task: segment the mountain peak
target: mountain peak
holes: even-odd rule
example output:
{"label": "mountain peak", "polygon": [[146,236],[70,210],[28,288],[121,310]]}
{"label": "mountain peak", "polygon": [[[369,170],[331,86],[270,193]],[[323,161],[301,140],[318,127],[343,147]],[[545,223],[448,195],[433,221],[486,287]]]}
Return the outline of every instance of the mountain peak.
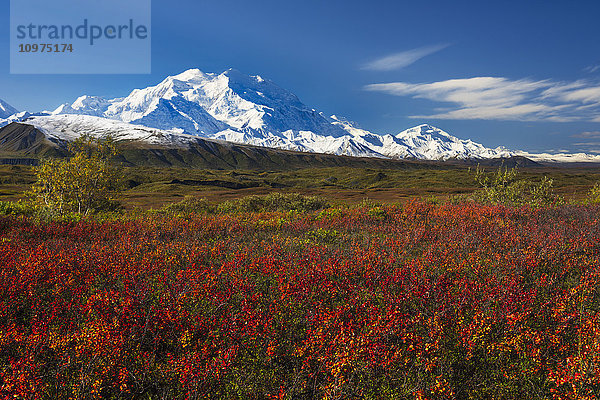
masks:
{"label": "mountain peak", "polygon": [[413,128],[418,128],[422,130],[422,131],[435,130],[439,130],[439,129],[431,125],[427,124],[421,124]]}
{"label": "mountain peak", "polygon": [[4,100],[0,99],[0,118],[7,118],[12,115],[17,113],[19,111],[16,109],[6,102]]}
{"label": "mountain peak", "polygon": [[102,97],[96,96],[83,95],[77,98],[72,104],[68,103],[63,104],[53,111],[52,114],[80,114],[100,116],[106,111],[111,102]]}
{"label": "mountain peak", "polygon": [[204,80],[210,78],[212,74],[206,74],[199,69],[193,68],[185,71],[177,75],[168,78],[170,78],[181,81],[193,81]]}
{"label": "mountain peak", "polygon": [[427,135],[435,137],[441,137],[458,140],[458,139],[444,131],[438,128],[428,124],[422,124],[417,126],[410,128],[396,135],[398,137],[414,137]]}
{"label": "mountain peak", "polygon": [[255,83],[262,83],[267,81],[259,75],[247,75],[234,68],[230,68],[225,71],[221,74],[235,80],[240,81],[244,81],[248,82],[249,81]]}
{"label": "mountain peak", "polygon": [[103,97],[95,96],[83,95],[76,99],[74,103],[70,106],[75,109],[80,109],[86,107],[100,108],[105,105],[107,101]]}
{"label": "mountain peak", "polygon": [[100,97],[82,96],[71,105],[63,106],[56,114],[84,114],[158,129],[247,144],[294,150],[356,156],[401,158],[408,157],[427,159],[466,158],[484,158],[497,156],[497,152],[470,141],[462,141],[429,124],[423,124],[395,135],[378,135],[360,128],[354,123],[338,116],[329,117],[302,103],[295,94],[258,75],[247,75],[235,69],[231,68],[219,73],[205,73],[195,67],[173,76],[169,76],[155,86],[133,90],[126,98],[108,100]]}

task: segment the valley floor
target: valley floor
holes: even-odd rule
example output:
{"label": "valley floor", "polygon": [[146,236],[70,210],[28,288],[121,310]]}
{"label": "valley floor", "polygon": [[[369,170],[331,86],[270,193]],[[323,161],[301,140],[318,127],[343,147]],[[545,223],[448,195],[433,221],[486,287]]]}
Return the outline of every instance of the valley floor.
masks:
{"label": "valley floor", "polygon": [[[353,204],[369,199],[384,203],[401,203],[413,198],[437,197],[444,199],[450,196],[474,192],[477,188],[474,176],[476,166],[456,165],[445,163],[414,163],[407,166],[390,168],[356,168],[344,167],[322,168],[303,168],[275,171],[186,169],[175,168],[130,167],[122,169],[127,186],[120,198],[126,208],[159,208],[167,204],[177,202],[186,196],[194,196],[216,202],[240,198],[251,195],[279,192],[322,196],[336,203]],[[539,180],[545,175],[552,179],[557,193],[569,198],[579,199],[583,197],[595,183],[600,181],[600,167],[592,165],[572,167],[535,167],[521,168],[520,173],[523,179]],[[31,166],[0,165],[0,201],[22,199],[35,179]],[[486,167],[486,171],[494,171],[498,167]]]}

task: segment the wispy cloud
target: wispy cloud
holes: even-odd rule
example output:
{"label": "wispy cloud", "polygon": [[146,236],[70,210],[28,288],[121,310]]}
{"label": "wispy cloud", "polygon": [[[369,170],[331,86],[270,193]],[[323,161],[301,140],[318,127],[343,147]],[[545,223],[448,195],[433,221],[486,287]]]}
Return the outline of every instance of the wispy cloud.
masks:
{"label": "wispy cloud", "polygon": [[455,79],[429,83],[414,83],[398,82],[367,85],[366,90],[380,92],[398,96],[406,96],[426,99],[442,103],[449,103],[449,106],[437,108],[431,115],[416,115],[411,117],[418,118],[466,120],[474,119],[497,120],[546,121],[564,122],[573,121],[585,121],[600,122],[600,84],[582,80],[573,82],[559,82],[551,80],[511,79],[499,77],[477,77],[464,79]]}
{"label": "wispy cloud", "polygon": [[448,44],[439,44],[441,45],[427,46],[392,54],[378,59],[377,59],[363,65],[361,69],[376,71],[388,71],[400,69],[409,66],[422,58],[446,48],[450,45]]}
{"label": "wispy cloud", "polygon": [[593,146],[599,147],[600,146],[600,142],[596,141],[591,141],[593,142],[581,142],[573,143],[574,146],[588,147]]}
{"label": "wispy cloud", "polygon": [[[592,140],[595,138],[590,138],[591,140],[592,141],[575,143],[571,144],[576,147],[576,151],[581,152],[589,153],[600,154],[600,141],[594,140],[596,141]],[[599,138],[597,137],[596,137],[597,140]]]}
{"label": "wispy cloud", "polygon": [[589,66],[585,68],[584,67],[584,71],[591,73],[595,73],[596,71],[600,70],[600,65],[592,65],[594,66]]}
{"label": "wispy cloud", "polygon": [[596,139],[596,138],[600,139],[600,131],[586,131],[588,132],[583,132],[576,134],[570,136],[576,138],[581,138]]}

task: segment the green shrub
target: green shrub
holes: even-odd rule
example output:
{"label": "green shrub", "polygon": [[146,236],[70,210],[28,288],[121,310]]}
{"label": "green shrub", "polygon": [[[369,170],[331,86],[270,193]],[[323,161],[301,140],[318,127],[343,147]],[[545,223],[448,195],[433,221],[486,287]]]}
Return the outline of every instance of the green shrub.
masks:
{"label": "green shrub", "polygon": [[318,229],[307,232],[307,236],[311,239],[316,242],[325,243],[333,243],[339,236],[339,232],[336,230],[330,230],[322,228],[318,228]]}
{"label": "green shrub", "polygon": [[600,204],[600,182],[598,182],[591,188],[584,202],[587,204]]}
{"label": "green shrub", "polygon": [[164,206],[159,211],[169,214],[176,214],[181,213],[185,214],[194,213],[211,213],[215,211],[216,207],[203,198],[199,198],[192,196],[187,196],[181,201],[176,203],[172,203]]}
{"label": "green shrub", "polygon": [[286,194],[278,193],[267,194],[262,196],[256,195],[250,196],[235,200],[229,201],[219,204],[218,209],[221,212],[273,212],[277,211],[282,212],[292,211],[301,212],[309,212],[324,209],[330,206],[329,202],[325,199],[315,196],[306,196],[295,193]]}
{"label": "green shrub", "polygon": [[20,200],[16,202],[8,201],[0,201],[0,215],[24,215],[31,216],[35,214],[37,210],[35,206],[28,202],[24,202]]}
{"label": "green shrub", "polygon": [[539,207],[547,205],[555,205],[560,204],[564,202],[564,200],[561,196],[557,195],[553,192],[553,180],[548,178],[545,175],[540,182],[536,183],[530,183],[530,188],[531,197],[530,204],[534,205]]}
{"label": "green shrub", "polygon": [[338,208],[328,208],[330,209],[325,209],[319,212],[315,217],[316,220],[330,220],[340,218],[342,215],[342,211]]}
{"label": "green shrub", "polygon": [[294,193],[290,194],[274,193],[266,195],[254,195],[227,201],[217,204],[211,203],[205,199],[192,196],[186,196],[181,202],[165,205],[156,212],[170,214],[211,213],[232,213],[255,212],[308,212],[320,210],[330,207],[329,202],[325,199],[314,196],[306,196]]}
{"label": "green shrub", "polygon": [[370,209],[383,206],[381,205],[383,204],[367,197],[366,197],[354,206],[354,208],[368,208]]}
{"label": "green shrub", "polygon": [[554,193],[553,188],[553,180],[544,176],[540,182],[535,182],[524,179],[519,179],[519,175],[516,168],[506,168],[500,167],[496,172],[488,173],[478,167],[476,171],[475,180],[482,188],[473,195],[474,200],[481,203],[496,204],[500,204],[510,206],[519,206],[528,205],[539,207],[561,204],[565,201],[562,197]]}
{"label": "green shrub", "polygon": [[388,214],[386,210],[382,207],[378,206],[378,207],[371,208],[367,213],[369,216],[377,220],[382,221],[386,220],[388,218]]}
{"label": "green shrub", "polygon": [[429,196],[424,196],[422,199],[423,202],[426,203],[434,205],[438,205],[443,203],[442,199],[439,197],[435,195],[427,195]]}

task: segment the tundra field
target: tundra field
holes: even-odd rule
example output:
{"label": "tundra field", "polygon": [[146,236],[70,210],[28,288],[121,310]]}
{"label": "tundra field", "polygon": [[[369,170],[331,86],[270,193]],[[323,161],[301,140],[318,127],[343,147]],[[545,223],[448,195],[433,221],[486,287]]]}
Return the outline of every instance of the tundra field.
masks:
{"label": "tundra field", "polygon": [[[121,195],[127,210],[87,217],[42,218],[22,203],[1,202],[0,228],[0,396],[9,399],[233,399],[594,399],[600,396],[600,206],[587,193],[599,176],[592,170],[550,170],[557,191],[567,199],[515,206],[473,200],[469,195],[479,193],[465,169],[392,171],[331,169],[266,173],[203,171],[178,176],[168,170],[138,170],[126,172],[132,186]],[[27,166],[6,166],[1,169],[4,199],[17,199],[34,178]],[[337,195],[330,198],[292,195],[237,197],[274,190]],[[392,195],[385,203],[360,199],[383,190]],[[533,181],[541,179],[537,171],[522,172]],[[195,196],[177,200],[181,192]],[[252,181],[246,188],[232,185]]]}
{"label": "tundra field", "polygon": [[[377,164],[378,160],[370,159],[364,163],[368,167],[352,165],[337,167],[245,170],[184,168],[126,167],[122,169],[126,189],[120,193],[119,199],[127,209],[144,208],[159,208],[167,204],[181,201],[187,195],[203,198],[215,202],[236,199],[247,196],[277,192],[324,196],[334,204],[355,204],[367,199],[385,203],[405,202],[409,199],[434,196],[444,200],[450,196],[473,193],[479,187],[473,176],[478,164],[468,166],[463,164],[416,162],[398,162],[397,166],[386,160],[384,168]],[[579,200],[585,197],[594,184],[600,181],[600,167],[595,164],[566,167],[523,167],[518,170],[522,179],[539,180],[544,176],[553,179],[553,190],[569,199]],[[36,180],[33,167],[21,165],[0,165],[0,201],[24,199],[24,194]],[[495,171],[499,166],[484,166],[487,171]]]}

